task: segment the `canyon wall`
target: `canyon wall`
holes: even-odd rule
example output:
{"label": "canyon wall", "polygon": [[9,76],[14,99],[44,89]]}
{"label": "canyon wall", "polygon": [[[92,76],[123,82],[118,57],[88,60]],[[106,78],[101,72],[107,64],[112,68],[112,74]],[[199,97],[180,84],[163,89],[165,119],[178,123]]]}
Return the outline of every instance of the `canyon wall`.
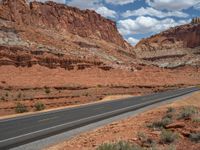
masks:
{"label": "canyon wall", "polygon": [[116,27],[116,23],[113,21],[105,18],[98,14],[94,11],[90,10],[81,10],[77,8],[71,7],[65,5],[52,2],[40,3],[42,2],[31,2],[29,3],[25,0],[3,0],[0,6],[0,18],[14,22],[20,25],[27,26],[35,26],[41,28],[53,28],[59,31],[64,32],[66,31],[79,36],[84,37],[88,37],[96,39],[101,39],[115,44],[125,48],[130,46],[122,37],[118,32]]}

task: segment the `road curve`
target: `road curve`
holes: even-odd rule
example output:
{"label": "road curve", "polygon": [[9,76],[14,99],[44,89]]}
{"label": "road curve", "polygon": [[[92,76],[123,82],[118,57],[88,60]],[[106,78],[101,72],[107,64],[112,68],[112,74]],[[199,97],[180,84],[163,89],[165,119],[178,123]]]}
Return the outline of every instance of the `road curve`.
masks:
{"label": "road curve", "polygon": [[200,89],[196,87],[191,87],[189,88],[181,89],[159,93],[149,95],[123,99],[93,104],[71,108],[42,113],[9,119],[0,120],[0,149],[7,149],[21,145],[56,134],[74,129],[95,122],[124,113],[135,110],[160,102],[170,100],[170,99],[185,95],[189,93],[194,92]]}

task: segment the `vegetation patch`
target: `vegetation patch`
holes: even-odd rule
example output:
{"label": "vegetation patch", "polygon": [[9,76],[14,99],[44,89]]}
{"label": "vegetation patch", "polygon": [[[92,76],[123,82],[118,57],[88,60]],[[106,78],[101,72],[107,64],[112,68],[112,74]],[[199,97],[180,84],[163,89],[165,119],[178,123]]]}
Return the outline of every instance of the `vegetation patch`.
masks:
{"label": "vegetation patch", "polygon": [[45,93],[47,94],[51,93],[51,91],[49,87],[45,87]]}
{"label": "vegetation patch", "polygon": [[200,118],[192,118],[192,122],[199,123],[200,123]]}
{"label": "vegetation patch", "polygon": [[171,123],[172,123],[172,118],[164,117],[166,118],[161,119],[163,120],[153,122],[152,124],[148,125],[148,127],[156,129],[160,129],[164,128]]}
{"label": "vegetation patch", "polygon": [[142,147],[128,143],[129,142],[120,141],[116,143],[106,143],[99,146],[96,150],[144,150]]}
{"label": "vegetation patch", "polygon": [[178,134],[171,132],[173,131],[166,130],[162,130],[162,132],[160,136],[161,143],[168,144],[175,142],[176,139],[177,141],[178,135]]}
{"label": "vegetation patch", "polygon": [[17,103],[16,110],[15,108],[16,113],[21,113],[28,112],[28,111],[27,107],[23,104],[21,103]]}
{"label": "vegetation patch", "polygon": [[192,106],[187,106],[189,107],[184,107],[181,111],[178,118],[181,119],[186,119],[191,118],[194,114],[198,114],[198,109]]}
{"label": "vegetation patch", "polygon": [[200,133],[194,133],[190,134],[189,138],[191,141],[200,143]]}
{"label": "vegetation patch", "polygon": [[138,140],[139,138],[141,142],[143,147],[153,147],[151,148],[155,147],[156,143],[153,139],[148,137],[145,133],[141,132],[139,132],[138,135]]}
{"label": "vegetation patch", "polygon": [[36,111],[40,111],[45,109],[45,104],[44,104],[41,102],[37,102],[34,106],[36,110]]}

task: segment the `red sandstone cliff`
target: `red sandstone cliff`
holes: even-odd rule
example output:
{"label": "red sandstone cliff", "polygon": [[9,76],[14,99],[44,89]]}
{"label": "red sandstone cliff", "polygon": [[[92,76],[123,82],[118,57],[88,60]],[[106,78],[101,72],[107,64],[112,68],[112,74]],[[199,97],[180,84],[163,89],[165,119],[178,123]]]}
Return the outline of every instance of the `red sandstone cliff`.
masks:
{"label": "red sandstone cliff", "polygon": [[141,40],[136,46],[136,48],[143,49],[143,50],[148,49],[152,50],[161,49],[180,48],[194,48],[200,46],[200,23],[198,24],[189,24],[176,27],[170,29],[165,31],[146,39]]}
{"label": "red sandstone cliff", "polygon": [[52,2],[40,3],[42,2],[31,2],[29,3],[25,0],[2,0],[0,4],[0,46],[0,65],[30,66],[36,64],[37,64],[51,68],[60,67],[69,69],[74,68],[78,65],[78,68],[84,68],[90,66],[98,66],[99,68],[108,69],[120,64],[126,66],[131,63],[135,55],[132,50],[132,46],[127,43],[118,32],[115,22],[105,18],[93,11],[89,10],[79,10],[78,8],[70,7],[65,5]]}
{"label": "red sandstone cliff", "polygon": [[27,3],[26,0],[4,0],[0,6],[0,18],[12,21],[20,25],[27,25],[45,28],[53,28],[61,32],[66,31],[78,35],[82,37],[87,37],[105,40],[105,41],[114,43],[120,46],[125,48],[125,47],[129,46],[123,39],[121,35],[118,33],[115,22],[105,18],[98,14],[94,11],[88,10],[83,11],[73,7],[69,7],[65,5],[59,4],[52,2],[40,3],[42,2],[30,2],[30,4]]}
{"label": "red sandstone cliff", "polygon": [[197,24],[188,24],[175,27],[150,37],[142,40],[135,46],[135,51],[138,57],[143,59],[147,61],[147,63],[149,63],[157,65],[163,67],[173,67],[187,65],[199,65],[200,63],[200,23],[195,23]]}

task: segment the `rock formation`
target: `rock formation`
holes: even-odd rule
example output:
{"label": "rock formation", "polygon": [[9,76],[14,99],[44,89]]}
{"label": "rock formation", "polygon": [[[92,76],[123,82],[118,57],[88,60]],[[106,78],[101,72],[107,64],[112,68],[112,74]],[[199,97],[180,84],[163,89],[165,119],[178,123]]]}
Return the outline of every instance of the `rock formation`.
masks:
{"label": "rock formation", "polygon": [[173,68],[178,66],[189,65],[199,65],[200,28],[200,24],[198,24],[198,19],[194,19],[193,23],[176,27],[163,32],[146,39],[141,40],[136,46],[135,49],[125,41],[119,33],[116,26],[115,22],[105,18],[91,10],[81,10],[77,8],[71,7],[65,5],[52,2],[47,2],[43,3],[34,1],[29,3],[25,0],[2,0],[0,4],[0,65],[30,66],[37,64],[51,68],[59,67],[69,69],[82,68],[82,69],[94,66],[108,71],[111,68],[121,68],[131,70],[137,70],[138,64],[153,65],[161,67]]}
{"label": "rock formation", "polygon": [[116,23],[111,20],[105,18],[91,10],[81,10],[77,8],[71,7],[61,4],[50,2],[43,3],[34,1],[29,3],[25,0],[2,0],[0,4],[0,46],[0,65],[10,65],[12,64],[16,66],[30,66],[36,64],[42,65],[51,68],[59,67],[66,68],[86,68],[91,65],[96,66],[102,69],[107,70],[119,64],[130,64],[135,55],[132,50],[134,48],[126,42],[119,33],[116,26]]}
{"label": "rock formation", "polygon": [[162,67],[172,67],[172,68],[185,65],[199,65],[200,59],[200,24],[194,24],[190,23],[192,24],[188,24],[175,27],[150,37],[142,40],[135,46],[135,51],[138,57],[143,59],[147,61],[147,63],[155,64],[156,65]]}
{"label": "rock formation", "polygon": [[41,28],[53,28],[59,31],[64,32],[69,32],[73,34],[78,35],[82,37],[88,37],[93,38],[100,39],[116,44],[124,48],[125,48],[129,45],[123,40],[122,36],[118,33],[115,22],[105,18],[98,14],[94,11],[88,10],[83,11],[73,7],[69,7],[65,5],[52,2],[40,3],[42,2],[33,2],[27,3],[26,0],[3,0],[2,5],[1,3],[0,10],[1,18],[7,20],[14,22],[19,25],[28,26],[33,26]]}

